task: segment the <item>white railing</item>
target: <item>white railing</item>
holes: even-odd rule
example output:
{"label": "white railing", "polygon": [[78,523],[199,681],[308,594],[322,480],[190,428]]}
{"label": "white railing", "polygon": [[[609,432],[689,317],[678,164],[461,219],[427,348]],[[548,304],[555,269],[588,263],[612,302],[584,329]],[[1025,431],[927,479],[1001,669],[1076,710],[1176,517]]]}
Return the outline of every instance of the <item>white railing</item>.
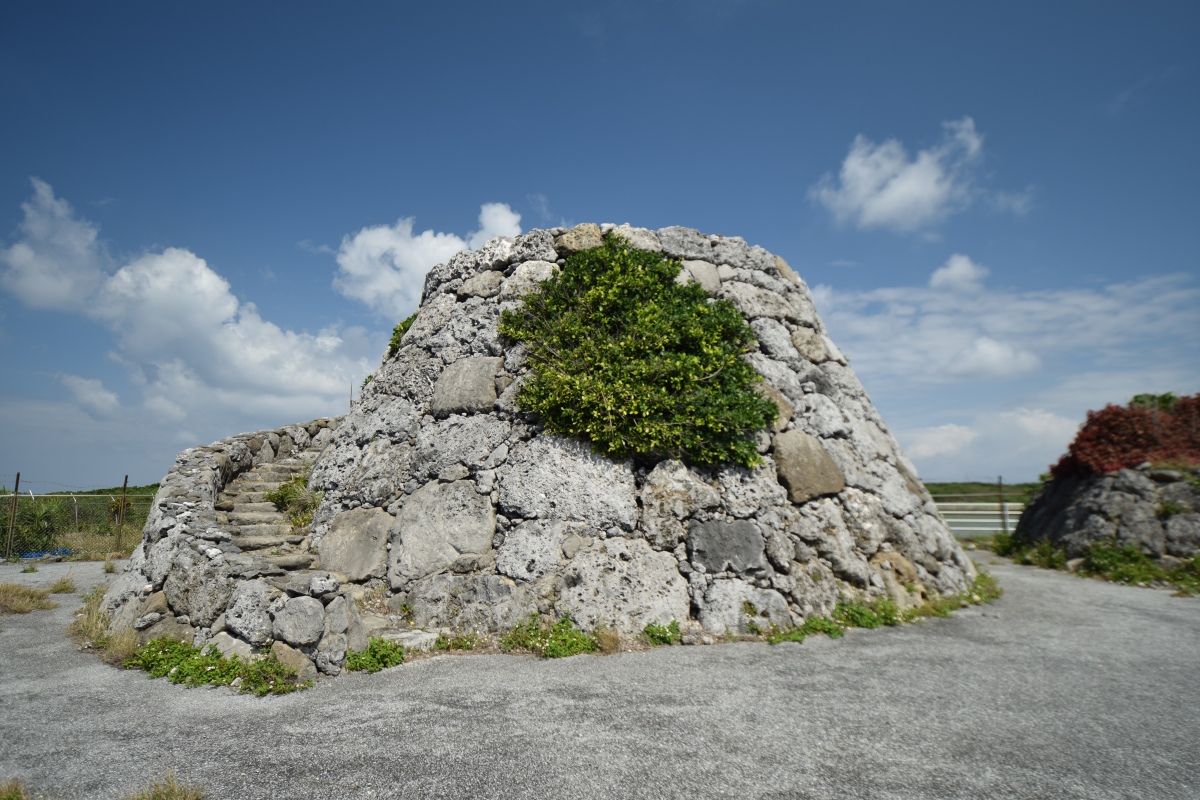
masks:
{"label": "white railing", "polygon": [[993,535],[997,533],[1012,533],[1025,507],[1024,503],[1012,502],[966,500],[969,495],[953,495],[957,500],[944,500],[934,497],[938,510],[956,537],[963,538],[974,538]]}

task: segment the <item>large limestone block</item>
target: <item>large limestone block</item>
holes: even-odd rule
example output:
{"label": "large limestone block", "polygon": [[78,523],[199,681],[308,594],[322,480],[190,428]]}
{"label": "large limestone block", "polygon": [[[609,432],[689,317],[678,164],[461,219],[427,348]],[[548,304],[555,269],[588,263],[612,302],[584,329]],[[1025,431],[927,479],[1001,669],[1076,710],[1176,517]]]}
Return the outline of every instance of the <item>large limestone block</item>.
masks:
{"label": "large limestone block", "polygon": [[176,614],[189,616],[193,624],[200,626],[210,626],[224,610],[230,598],[232,587],[227,575],[220,565],[187,547],[182,547],[172,561],[172,567],[164,583],[163,590],[171,607]]}
{"label": "large limestone block", "polygon": [[647,539],[655,549],[672,550],[686,537],[686,530],[682,521],[704,508],[711,508],[720,504],[720,495],[716,489],[703,481],[678,460],[666,460],[659,463],[646,478],[642,491],[642,515],[640,526]]}
{"label": "large limestone block", "polygon": [[763,572],[766,568],[764,535],[757,523],[747,520],[728,522],[714,520],[693,524],[687,542],[689,558],[693,564],[701,565],[709,573],[731,571],[742,574]]}
{"label": "large limestone block", "polygon": [[500,295],[501,300],[515,300],[537,289],[542,281],[549,280],[557,271],[557,265],[547,261],[529,261],[519,265],[506,280],[501,288]]}
{"label": "large limestone block", "polygon": [[690,259],[712,261],[712,246],[708,237],[694,229],[678,226],[671,226],[657,230],[657,234],[663,251],[671,256],[682,259]]}
{"label": "large limestone block", "polygon": [[510,434],[511,428],[510,424],[489,414],[479,414],[468,416],[455,415],[422,428],[417,436],[412,468],[414,476],[435,476],[447,468],[460,465],[472,468],[482,465]]}
{"label": "large limestone block", "polygon": [[554,245],[557,252],[561,255],[567,255],[581,251],[599,247],[603,245],[602,233],[598,225],[591,223],[582,223],[554,239]]}
{"label": "large limestone block", "polygon": [[572,534],[586,533],[588,528],[580,523],[566,523],[562,522],[544,523],[529,521],[521,524],[508,533],[496,556],[496,568],[501,573],[515,579],[525,581],[535,581],[555,571],[563,557],[563,545],[565,537]]}
{"label": "large limestone block", "polygon": [[468,279],[457,290],[458,297],[476,297],[489,298],[498,295],[504,279],[503,273],[496,271],[484,271]]}
{"label": "large limestone block", "polygon": [[537,584],[519,584],[506,576],[481,574],[463,575],[441,573],[418,580],[408,591],[407,601],[412,607],[412,619],[416,626],[438,626],[449,625],[459,630],[485,632],[507,631],[539,610],[539,590],[550,588]]}
{"label": "large limestone block", "polygon": [[495,376],[504,360],[498,357],[478,357],[461,359],[448,366],[439,378],[431,401],[430,412],[436,416],[444,416],[454,413],[478,413],[492,410],[496,400]]}
{"label": "large limestone block", "polygon": [[613,227],[612,232],[626,240],[632,248],[654,252],[661,252],[663,248],[656,232],[643,228],[634,227],[626,223]]}
{"label": "large limestone block", "polygon": [[845,479],[835,463],[817,439],[798,429],[794,429],[776,435],[773,442],[774,458],[779,479],[787,489],[789,501],[800,504],[816,497],[837,493],[845,489]]}
{"label": "large limestone block", "polygon": [[281,663],[296,670],[296,681],[301,684],[315,681],[319,676],[314,664],[304,653],[289,646],[279,641],[272,643],[271,651],[273,656]]}
{"label": "large limestone block", "polygon": [[789,320],[793,322],[803,322],[803,316],[795,304],[791,304],[782,296],[774,292],[737,281],[727,281],[722,284],[721,296],[730,301],[750,320],[763,317],[779,320]]}
{"label": "large limestone block", "polygon": [[721,283],[716,266],[708,261],[694,260],[683,260],[682,265],[682,271],[686,271],[705,291],[711,294],[715,294],[719,291]]}
{"label": "large limestone block", "polygon": [[606,540],[594,540],[591,545],[580,550],[564,572],[557,612],[568,614],[585,631],[604,625],[626,634],[638,633],[649,623],[669,625],[672,620],[685,621],[689,614],[689,598],[687,582],[679,572],[677,559],[669,553],[655,551],[642,539],[610,538]]}
{"label": "large limestone block", "polygon": [[272,599],[279,593],[260,580],[244,581],[234,590],[225,614],[225,623],[228,630],[243,640],[257,646],[267,645],[273,639],[273,624],[269,611]]}
{"label": "large limestone block", "polygon": [[738,579],[715,579],[705,593],[700,618],[702,626],[708,633],[720,635],[726,633],[747,634],[769,630],[772,625],[784,628],[789,627],[792,621],[787,601],[780,593],[771,589],[758,588]]}
{"label": "large limestone block", "polygon": [[461,556],[489,553],[496,522],[495,511],[488,497],[479,495],[473,481],[461,480],[444,484],[431,482],[415,491],[405,502],[390,530],[391,549],[389,562],[388,577],[393,588],[398,588],[411,581],[445,569]]}
{"label": "large limestone block", "polygon": [[631,465],[628,460],[612,460],[593,453],[588,444],[561,436],[543,435],[511,447],[506,465],[500,470],[499,505],[508,517],[557,519],[583,522],[602,531],[618,525],[623,530],[632,531],[638,519],[635,497],[636,489]]}
{"label": "large limestone block", "polygon": [[383,577],[387,566],[387,549],[388,531],[395,519],[384,510],[375,508],[359,508],[344,512],[333,518],[328,534],[321,540],[320,549],[321,565],[326,570],[339,573],[352,582],[360,582],[373,577]]}
{"label": "large limestone block", "polygon": [[795,408],[783,393],[770,384],[764,381],[756,384],[755,389],[763,396],[776,406],[778,413],[773,425],[774,432],[779,433],[787,429],[795,412]]}
{"label": "large limestone block", "polygon": [[282,640],[293,646],[305,646],[315,644],[321,639],[325,626],[325,614],[323,605],[318,599],[307,596],[299,596],[289,599],[273,616],[273,634],[275,639]]}

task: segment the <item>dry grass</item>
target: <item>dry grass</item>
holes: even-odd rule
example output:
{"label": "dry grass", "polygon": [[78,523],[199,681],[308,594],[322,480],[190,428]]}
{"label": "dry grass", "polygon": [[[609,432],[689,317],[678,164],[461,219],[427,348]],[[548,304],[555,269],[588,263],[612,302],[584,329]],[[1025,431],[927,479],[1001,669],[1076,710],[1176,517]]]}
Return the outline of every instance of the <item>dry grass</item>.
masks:
{"label": "dry grass", "polygon": [[104,558],[103,570],[105,574],[112,574],[116,572],[116,566],[114,558],[114,554],[109,554]]}
{"label": "dry grass", "polygon": [[596,629],[593,634],[601,653],[608,655],[617,654],[623,650],[623,645],[621,637],[617,631],[603,626]]}
{"label": "dry grass", "polygon": [[152,781],[147,788],[137,793],[125,796],[122,800],[204,800],[203,788],[179,782],[172,772],[168,772],[165,778],[161,781]]}
{"label": "dry grass", "polygon": [[72,577],[69,573],[68,575],[58,579],[51,586],[49,590],[50,594],[74,594],[77,588]]}
{"label": "dry grass", "polygon": [[84,597],[84,605],[76,614],[75,619],[68,628],[68,634],[79,643],[80,647],[97,652],[103,661],[115,666],[124,666],[125,662],[133,656],[138,647],[136,632],[129,628],[109,632],[110,619],[100,608],[104,593],[104,586],[97,586]]}
{"label": "dry grass", "polygon": [[0,615],[9,614],[23,614],[35,610],[43,610],[55,608],[57,604],[50,600],[47,591],[10,583],[0,583]]}
{"label": "dry grass", "polygon": [[32,800],[32,796],[28,794],[23,784],[16,780],[9,780],[0,784],[0,800]]}

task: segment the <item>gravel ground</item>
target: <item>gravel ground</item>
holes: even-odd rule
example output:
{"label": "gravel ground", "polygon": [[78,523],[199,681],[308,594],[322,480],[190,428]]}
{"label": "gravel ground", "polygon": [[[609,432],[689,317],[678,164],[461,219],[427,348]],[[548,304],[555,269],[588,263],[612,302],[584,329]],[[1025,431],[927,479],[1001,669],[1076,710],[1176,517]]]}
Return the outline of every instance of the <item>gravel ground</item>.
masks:
{"label": "gravel ground", "polygon": [[[1200,600],[1006,564],[990,566],[1007,593],[996,603],[902,628],[850,632],[841,640],[812,637],[802,644],[728,644],[543,661],[513,656],[446,656],[422,660],[371,676],[356,674],[322,681],[311,690],[282,697],[254,698],[223,689],[186,689],[113,668],[78,650],[64,635],[80,596],[59,596],[59,609],[0,618],[0,779],[15,778],[47,798],[118,798],[168,771],[206,787],[206,798],[576,797],[1025,798],[1200,798]],[[0,580],[46,587],[69,571],[81,589],[106,579],[99,563],[59,563],[23,575],[17,564],[0,564]]]}

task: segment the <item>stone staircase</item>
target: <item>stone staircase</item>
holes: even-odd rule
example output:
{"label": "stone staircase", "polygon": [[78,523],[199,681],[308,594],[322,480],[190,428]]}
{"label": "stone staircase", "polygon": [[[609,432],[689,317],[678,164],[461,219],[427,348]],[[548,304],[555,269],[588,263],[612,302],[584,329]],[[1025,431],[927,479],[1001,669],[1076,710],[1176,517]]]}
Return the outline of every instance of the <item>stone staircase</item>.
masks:
{"label": "stone staircase", "polygon": [[293,478],[306,472],[321,452],[321,448],[310,448],[297,454],[255,467],[241,474],[226,486],[215,504],[218,522],[232,537],[231,543],[248,556],[261,557],[274,566],[286,570],[309,569],[317,559],[309,550],[309,533],[294,529],[286,513],[279,510],[264,496]]}

